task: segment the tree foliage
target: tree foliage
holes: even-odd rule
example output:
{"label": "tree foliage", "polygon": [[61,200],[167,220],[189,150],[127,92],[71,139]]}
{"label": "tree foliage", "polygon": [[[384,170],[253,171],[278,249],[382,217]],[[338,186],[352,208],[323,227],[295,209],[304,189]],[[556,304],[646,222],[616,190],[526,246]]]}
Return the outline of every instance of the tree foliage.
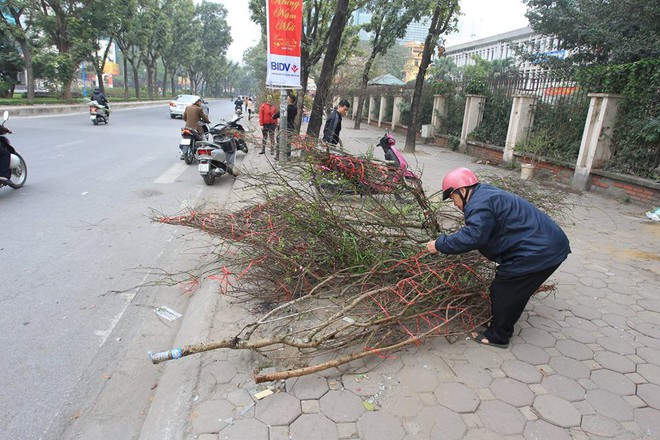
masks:
{"label": "tree foliage", "polygon": [[583,0],[524,0],[529,9],[526,15],[533,29],[541,34],[558,36],[560,43],[560,48],[572,51],[571,60],[579,63],[616,64],[632,62],[644,59],[657,59],[660,55],[660,8],[657,1],[639,0],[613,0],[605,1]]}

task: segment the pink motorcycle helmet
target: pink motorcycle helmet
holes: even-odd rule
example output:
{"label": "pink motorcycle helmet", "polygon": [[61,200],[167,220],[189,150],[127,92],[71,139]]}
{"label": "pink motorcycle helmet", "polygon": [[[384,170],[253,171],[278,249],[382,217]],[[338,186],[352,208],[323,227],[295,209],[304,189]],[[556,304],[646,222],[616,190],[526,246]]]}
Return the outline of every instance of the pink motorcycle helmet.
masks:
{"label": "pink motorcycle helmet", "polygon": [[464,187],[468,187],[479,183],[477,176],[470,170],[467,168],[461,167],[452,170],[444,176],[442,183],[442,197],[444,201],[449,198],[451,193],[460,188]]}

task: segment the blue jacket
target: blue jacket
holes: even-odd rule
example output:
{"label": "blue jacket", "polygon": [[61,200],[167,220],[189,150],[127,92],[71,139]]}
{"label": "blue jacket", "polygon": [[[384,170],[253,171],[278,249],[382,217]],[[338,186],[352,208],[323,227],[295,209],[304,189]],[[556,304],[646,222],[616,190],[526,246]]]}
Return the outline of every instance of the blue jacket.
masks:
{"label": "blue jacket", "polygon": [[562,263],[570,252],[569,240],[561,228],[547,215],[527,201],[518,196],[487,184],[477,184],[464,209],[465,226],[452,234],[440,236],[435,242],[436,250],[446,254],[459,254],[473,250],[477,250],[488,259],[499,264],[498,271],[501,275],[519,275],[540,271]]}

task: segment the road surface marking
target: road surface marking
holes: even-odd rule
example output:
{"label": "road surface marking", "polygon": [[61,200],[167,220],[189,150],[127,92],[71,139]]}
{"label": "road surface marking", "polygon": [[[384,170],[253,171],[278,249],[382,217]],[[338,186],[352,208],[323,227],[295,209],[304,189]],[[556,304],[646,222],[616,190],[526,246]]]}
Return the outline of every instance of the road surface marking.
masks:
{"label": "road surface marking", "polygon": [[161,184],[168,184],[172,183],[179,177],[183,174],[188,167],[184,162],[179,162],[171,167],[155,180],[154,179],[154,183]]}

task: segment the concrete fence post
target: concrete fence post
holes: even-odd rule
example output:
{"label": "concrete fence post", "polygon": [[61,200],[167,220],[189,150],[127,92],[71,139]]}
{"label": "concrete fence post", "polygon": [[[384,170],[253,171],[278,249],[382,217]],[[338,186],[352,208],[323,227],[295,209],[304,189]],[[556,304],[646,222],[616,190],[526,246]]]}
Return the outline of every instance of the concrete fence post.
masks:
{"label": "concrete fence post", "polygon": [[374,111],[376,103],[375,97],[371,94],[369,97],[369,107],[368,114],[367,123],[370,124],[373,116],[374,116]]}
{"label": "concrete fence post", "polygon": [[464,117],[463,122],[460,139],[459,150],[464,153],[467,149],[467,143],[466,143],[468,135],[476,128],[477,128],[483,116],[483,110],[486,99],[486,96],[480,95],[466,95],[466,100]]}
{"label": "concrete fence post", "polygon": [[384,119],[387,103],[387,97],[385,96],[381,96],[380,99],[380,105],[378,121],[378,127],[381,127],[382,123]]}
{"label": "concrete fence post", "polygon": [[399,106],[403,101],[403,97],[401,96],[396,96],[394,99],[392,115],[392,120],[391,127],[392,131],[394,131],[396,127],[396,125],[400,123],[401,119],[401,111],[399,107]]}
{"label": "concrete fence post", "polygon": [[446,97],[443,95],[434,95],[433,110],[431,124],[433,126],[434,132],[440,132],[441,126],[441,118],[446,117],[447,115]]}
{"label": "concrete fence post", "polygon": [[358,108],[359,102],[359,96],[354,96],[353,101],[351,112],[351,114],[353,117],[353,119],[355,119],[355,115]]}
{"label": "concrete fence post", "polygon": [[612,134],[618,107],[618,102],[622,97],[618,95],[599,93],[588,94],[591,99],[574,174],[572,180],[572,186],[581,190],[588,190],[590,186],[589,178],[591,170],[601,168],[605,162],[612,157]]}
{"label": "concrete fence post", "polygon": [[538,98],[530,95],[513,95],[513,99],[508,129],[505,144],[503,155],[503,161],[509,163],[513,161],[514,157],[514,151],[517,143],[524,140],[533,124],[534,114],[534,107]]}

